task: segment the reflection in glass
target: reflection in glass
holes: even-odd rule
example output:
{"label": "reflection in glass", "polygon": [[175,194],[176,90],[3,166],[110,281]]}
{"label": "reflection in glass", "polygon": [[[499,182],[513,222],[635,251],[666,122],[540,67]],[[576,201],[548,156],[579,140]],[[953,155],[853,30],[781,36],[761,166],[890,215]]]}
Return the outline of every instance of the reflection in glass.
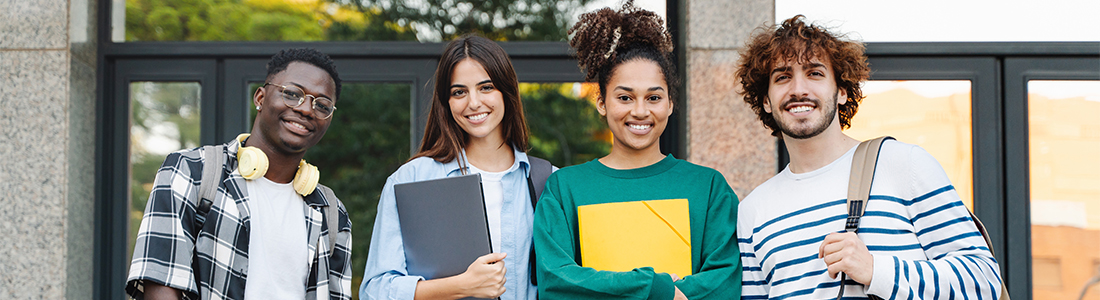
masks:
{"label": "reflection in glass", "polygon": [[131,126],[130,131],[130,218],[128,250],[125,263],[128,267],[136,236],[153,183],[157,171],[168,154],[177,150],[199,146],[201,113],[200,108],[200,99],[201,85],[196,82],[131,82],[130,87]]}
{"label": "reflection in glass", "polygon": [[862,90],[866,98],[861,102],[849,128],[846,133],[856,139],[864,140],[886,135],[893,136],[899,141],[920,146],[928,152],[941,164],[962,200],[969,208],[973,209],[973,176],[971,92],[971,83],[967,81],[878,81],[867,81]]}
{"label": "reflection in glass", "polygon": [[1033,299],[1077,299],[1085,292],[1084,299],[1100,299],[1100,288],[1093,286],[1086,291],[1086,283],[1100,275],[1097,264],[1100,259],[1100,154],[1100,81],[1029,81],[1028,86],[1028,130],[1032,263]]}

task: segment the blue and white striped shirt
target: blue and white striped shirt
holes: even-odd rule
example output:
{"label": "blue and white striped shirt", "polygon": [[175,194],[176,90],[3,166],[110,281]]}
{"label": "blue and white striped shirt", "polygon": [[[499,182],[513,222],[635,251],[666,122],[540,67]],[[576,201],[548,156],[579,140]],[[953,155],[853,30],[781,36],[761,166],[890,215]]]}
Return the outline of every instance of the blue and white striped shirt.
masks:
{"label": "blue and white striped shirt", "polygon": [[[1000,271],[983,238],[971,221],[963,203],[938,162],[921,147],[894,141],[886,141],[881,150],[870,199],[857,234],[874,257],[871,285],[864,287],[849,279],[844,296],[862,299],[869,294],[888,299],[940,299],[993,300],[1000,296]],[[742,299],[831,299],[836,297],[840,281],[829,276],[825,262],[817,257],[820,245],[828,233],[844,231],[848,182],[855,146],[844,155],[825,167],[807,173],[795,174],[788,168],[755,189],[739,206],[737,235],[744,269]]]}

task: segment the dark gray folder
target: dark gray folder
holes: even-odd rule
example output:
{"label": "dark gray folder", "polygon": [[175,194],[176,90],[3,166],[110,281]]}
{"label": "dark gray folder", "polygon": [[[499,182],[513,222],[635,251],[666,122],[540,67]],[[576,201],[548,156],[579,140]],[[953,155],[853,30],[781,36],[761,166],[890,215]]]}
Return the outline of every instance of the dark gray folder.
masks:
{"label": "dark gray folder", "polygon": [[408,271],[412,275],[422,276],[429,280],[461,274],[480,256],[491,253],[488,225],[479,174],[468,175],[393,185],[394,189]]}

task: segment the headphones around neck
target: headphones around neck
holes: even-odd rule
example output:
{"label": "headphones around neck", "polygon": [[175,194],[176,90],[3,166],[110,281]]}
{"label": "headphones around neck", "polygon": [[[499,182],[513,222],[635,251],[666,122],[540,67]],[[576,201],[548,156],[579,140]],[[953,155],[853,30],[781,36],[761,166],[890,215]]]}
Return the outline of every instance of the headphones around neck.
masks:
{"label": "headphones around neck", "polygon": [[[250,134],[245,133],[238,136],[239,148],[237,153],[238,165],[238,170],[242,177],[248,180],[253,180],[264,176],[268,170],[269,162],[264,152],[258,148],[244,145]],[[319,181],[319,172],[317,167],[308,163],[303,159],[300,163],[292,183],[292,185],[296,192],[303,196],[311,194],[315,189]]]}

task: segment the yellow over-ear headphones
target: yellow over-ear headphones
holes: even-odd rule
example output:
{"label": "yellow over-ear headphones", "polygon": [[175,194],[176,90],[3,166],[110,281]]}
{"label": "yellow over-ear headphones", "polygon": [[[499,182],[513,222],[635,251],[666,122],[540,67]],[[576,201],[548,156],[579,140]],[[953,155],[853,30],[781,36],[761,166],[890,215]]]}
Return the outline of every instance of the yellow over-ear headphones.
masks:
{"label": "yellow over-ear headphones", "polygon": [[[244,146],[245,140],[251,135],[246,133],[238,135],[237,139],[240,145],[237,153],[238,165],[238,170],[242,177],[249,180],[253,180],[264,176],[268,170],[269,162],[264,152],[258,148]],[[311,194],[315,189],[319,181],[319,173],[317,167],[307,163],[304,159],[300,161],[298,169],[292,182],[292,185],[296,192],[304,196]]]}

